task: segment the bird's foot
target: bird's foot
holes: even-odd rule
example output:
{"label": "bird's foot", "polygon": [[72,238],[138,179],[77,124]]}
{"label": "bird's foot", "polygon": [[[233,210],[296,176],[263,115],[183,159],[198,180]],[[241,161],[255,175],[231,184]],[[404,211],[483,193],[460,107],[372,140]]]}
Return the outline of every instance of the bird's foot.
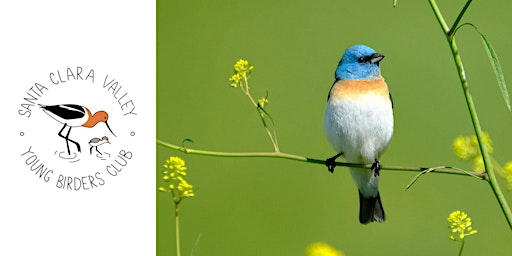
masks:
{"label": "bird's foot", "polygon": [[330,158],[329,158],[325,161],[325,165],[328,167],[328,171],[332,173],[334,172],[334,167],[335,169],[336,164],[335,160],[343,154],[341,153],[339,153],[334,156]]}
{"label": "bird's foot", "polygon": [[381,165],[379,161],[376,158],[375,161],[372,165],[371,168],[372,171],[374,171],[374,175],[375,177],[380,176]]}

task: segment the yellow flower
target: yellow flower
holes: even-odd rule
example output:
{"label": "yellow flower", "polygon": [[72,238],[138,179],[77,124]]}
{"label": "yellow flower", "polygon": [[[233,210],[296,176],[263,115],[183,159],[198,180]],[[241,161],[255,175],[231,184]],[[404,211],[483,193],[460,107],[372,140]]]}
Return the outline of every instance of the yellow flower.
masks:
{"label": "yellow flower", "polygon": [[269,102],[269,100],[265,97],[263,97],[258,100],[258,105],[262,108],[264,108]]}
{"label": "yellow flower", "polygon": [[482,157],[475,157],[473,161],[473,171],[476,172],[484,172],[485,170],[484,162]]}
{"label": "yellow flower", "polygon": [[193,186],[186,181],[183,177],[178,177],[179,183],[177,188],[180,192],[183,198],[194,197]]}
{"label": "yellow flower", "polygon": [[[453,151],[455,155],[459,158],[463,160],[469,160],[473,161],[473,170],[476,172],[482,172],[485,170],[478,141],[475,135],[471,136],[459,136],[454,140],[453,145]],[[483,142],[486,146],[489,154],[493,152],[492,142],[487,132],[483,132]]]}
{"label": "yellow flower", "polygon": [[173,177],[172,173],[175,173],[175,175],[186,175],[186,170],[185,161],[179,157],[173,157],[171,156],[167,161],[166,159],[166,164],[164,164],[164,168],[171,170],[171,177]]}
{"label": "yellow flower", "polygon": [[464,240],[466,236],[472,235],[477,233],[477,230],[474,229],[470,226],[472,225],[471,218],[467,216],[465,212],[458,210],[451,213],[448,218],[448,222],[450,223],[449,228],[451,233],[450,235],[450,239],[454,241],[460,240]]}
{"label": "yellow flower", "polygon": [[248,61],[243,59],[240,59],[235,63],[234,68],[235,73],[250,73],[253,69],[254,67],[251,65],[250,65]]}
{"label": "yellow flower", "polygon": [[158,191],[165,192],[172,192],[174,196],[174,201],[178,203],[184,198],[188,198],[194,196],[193,186],[184,179],[187,173],[186,172],[187,168],[184,160],[178,157],[171,156],[164,165],[163,177],[162,178],[164,181],[170,183],[167,190],[165,187],[157,187]]}
{"label": "yellow flower", "polygon": [[455,155],[459,158],[463,160],[467,160],[476,156],[478,152],[477,148],[473,147],[470,137],[466,136],[458,136],[453,143],[453,150]]}
{"label": "yellow flower", "polygon": [[310,244],[306,250],[306,256],[341,256],[345,255],[342,252],[338,251],[329,245],[325,243],[321,242],[316,242],[311,244]]}
{"label": "yellow flower", "polygon": [[249,75],[254,68],[252,65],[250,65],[248,61],[243,59],[239,59],[235,64],[234,67],[234,74],[229,78],[230,84],[233,88],[242,87],[244,82],[246,87],[247,85],[247,80]]}
{"label": "yellow flower", "polygon": [[230,85],[234,88],[236,88],[241,85],[240,84],[243,78],[243,76],[237,73],[238,74],[234,74],[229,80],[231,83]]}
{"label": "yellow flower", "polygon": [[504,169],[504,173],[503,176],[507,182],[510,190],[511,188],[512,190],[512,161],[510,161],[505,165]]}

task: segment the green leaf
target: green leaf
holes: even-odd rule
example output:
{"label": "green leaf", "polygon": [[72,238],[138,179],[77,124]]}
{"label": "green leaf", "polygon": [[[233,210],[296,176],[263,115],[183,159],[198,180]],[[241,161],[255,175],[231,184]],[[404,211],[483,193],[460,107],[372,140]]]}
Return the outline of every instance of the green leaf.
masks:
{"label": "green leaf", "polygon": [[185,138],[184,140],[183,138],[182,145],[186,152],[187,148],[185,145],[185,143],[188,143],[186,142],[194,144],[195,142],[191,139],[189,138]]}
{"label": "green leaf", "polygon": [[506,84],[505,80],[499,60],[492,46],[485,36],[481,33],[479,33],[481,37],[483,42],[490,62],[494,72],[507,107],[509,111],[511,111],[511,107],[509,95]]}
{"label": "green leaf", "polygon": [[183,143],[188,142],[194,144],[195,143],[192,139],[188,138],[184,138],[186,139],[183,139],[182,144],[185,144]]}

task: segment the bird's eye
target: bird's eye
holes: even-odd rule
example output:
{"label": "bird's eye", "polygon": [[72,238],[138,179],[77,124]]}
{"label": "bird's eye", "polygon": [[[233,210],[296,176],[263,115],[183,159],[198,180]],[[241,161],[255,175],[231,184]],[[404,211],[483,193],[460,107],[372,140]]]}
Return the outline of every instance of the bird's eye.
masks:
{"label": "bird's eye", "polygon": [[356,60],[360,63],[361,63],[365,62],[365,58],[364,57],[360,57]]}

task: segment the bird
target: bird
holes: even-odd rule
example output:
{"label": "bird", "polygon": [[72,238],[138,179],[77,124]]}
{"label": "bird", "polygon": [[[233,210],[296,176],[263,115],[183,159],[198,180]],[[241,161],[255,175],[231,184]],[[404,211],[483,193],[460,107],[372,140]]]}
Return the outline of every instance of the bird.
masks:
{"label": "bird", "polygon": [[[89,109],[83,106],[72,104],[49,105],[45,105],[39,104],[43,111],[55,120],[63,124],[64,124],[58,135],[66,140],[68,155],[70,155],[69,141],[75,144],[77,148],[78,152],[81,152],[80,144],[73,140],[69,139],[71,128],[76,127],[84,127],[91,128],[95,126],[100,122],[104,122],[111,133],[116,136],[112,131],[107,122],[108,118],[107,112],[103,111],[99,111],[92,115]],[[67,126],[69,129],[64,137],[62,133]]]}
{"label": "bird", "polygon": [[101,155],[103,154],[98,150],[98,146],[102,145],[106,143],[110,143],[108,139],[108,137],[104,136],[100,139],[101,138],[92,138],[89,143],[90,147],[90,154],[92,154],[92,150],[95,146],[96,147],[96,151]]}
{"label": "bird", "polygon": [[387,85],[381,74],[380,65],[384,55],[365,45],[359,44],[347,48],[338,64],[335,73],[335,80],[329,91],[324,120],[324,131],[327,139],[337,154],[325,161],[329,171],[334,172],[336,158],[343,156],[348,163],[371,164],[371,168],[362,168],[350,167],[349,171],[359,190],[359,221],[363,224],[374,222],[384,222],[386,218],[378,187],[379,183],[381,165],[379,159],[390,143],[393,133],[394,126],[393,109],[393,101]]}

